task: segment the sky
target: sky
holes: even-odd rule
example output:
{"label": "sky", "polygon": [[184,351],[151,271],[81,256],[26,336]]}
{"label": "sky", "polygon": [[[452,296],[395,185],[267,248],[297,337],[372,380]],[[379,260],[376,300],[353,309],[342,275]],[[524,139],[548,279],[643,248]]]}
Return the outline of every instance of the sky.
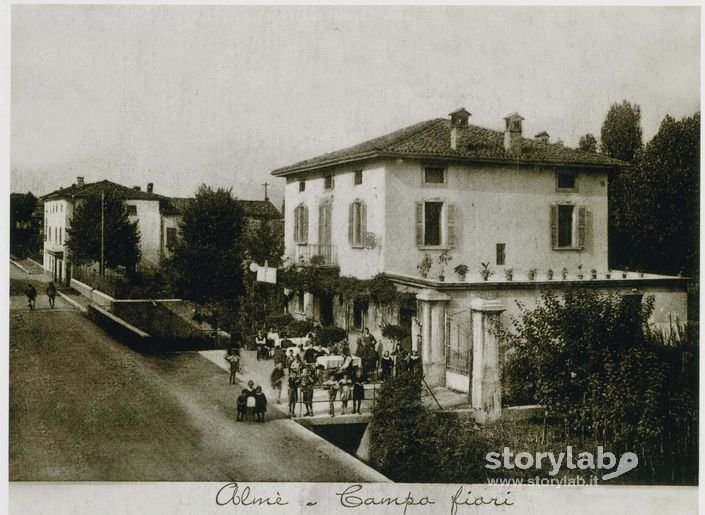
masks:
{"label": "sky", "polygon": [[398,7],[13,5],[11,13],[11,191],[43,194],[71,184],[80,175],[88,182],[107,179],[129,186],[154,183],[157,194],[191,197],[200,183],[231,188],[242,199],[263,199],[265,181],[274,204],[281,205],[284,180],[270,176],[273,169],[360,142],[424,120],[441,117],[462,106],[472,113],[471,124],[502,130],[504,115],[517,110],[524,118],[524,134],[530,136],[543,131],[573,147],[585,132],[597,135],[610,105],[625,99],[640,106],[645,142],[655,134],[664,116],[685,117],[700,110],[700,12],[698,7],[548,7]]}

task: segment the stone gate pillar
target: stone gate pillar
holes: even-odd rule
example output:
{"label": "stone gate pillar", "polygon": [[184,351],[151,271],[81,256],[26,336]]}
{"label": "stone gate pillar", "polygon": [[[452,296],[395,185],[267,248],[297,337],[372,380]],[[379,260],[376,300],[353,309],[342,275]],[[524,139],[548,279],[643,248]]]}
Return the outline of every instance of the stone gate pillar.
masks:
{"label": "stone gate pillar", "polygon": [[431,289],[425,289],[417,293],[416,297],[420,305],[420,315],[422,327],[422,361],[425,377],[429,386],[445,386],[445,317],[447,304],[451,300],[450,296]]}
{"label": "stone gate pillar", "polygon": [[498,299],[473,299],[471,303],[473,340],[471,378],[469,395],[472,407],[478,411],[478,422],[490,422],[498,419],[501,415],[501,390],[499,362],[499,341],[490,328],[499,321],[499,316],[505,309],[503,301]]}

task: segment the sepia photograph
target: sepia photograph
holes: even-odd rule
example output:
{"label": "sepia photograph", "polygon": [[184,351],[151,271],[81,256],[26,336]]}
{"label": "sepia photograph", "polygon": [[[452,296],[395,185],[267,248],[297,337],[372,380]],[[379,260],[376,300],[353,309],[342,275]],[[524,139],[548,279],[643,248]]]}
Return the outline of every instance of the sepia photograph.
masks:
{"label": "sepia photograph", "polygon": [[[700,7],[236,5],[12,4],[8,8],[8,107],[9,250],[7,463],[10,513],[298,513],[592,513],[697,514],[699,450]],[[40,491],[57,493],[57,501],[35,503]]]}

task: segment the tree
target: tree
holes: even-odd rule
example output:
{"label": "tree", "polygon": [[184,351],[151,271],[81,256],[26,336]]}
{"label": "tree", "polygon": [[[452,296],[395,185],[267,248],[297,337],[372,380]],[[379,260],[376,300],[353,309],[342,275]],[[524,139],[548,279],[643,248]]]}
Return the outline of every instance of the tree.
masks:
{"label": "tree", "polygon": [[594,135],[589,132],[580,138],[579,143],[578,149],[582,151],[591,152],[597,152],[597,141]]}
{"label": "tree", "polygon": [[98,192],[90,195],[76,206],[71,222],[71,226],[67,231],[66,245],[70,251],[72,261],[77,264],[100,262],[101,258],[101,210],[104,218],[104,252],[105,266],[109,268],[125,267],[128,272],[134,272],[135,268],[141,257],[140,245],[140,236],[137,220],[131,223],[125,203],[112,190],[106,190],[103,200]]}
{"label": "tree", "polygon": [[621,265],[652,272],[673,274],[684,273],[693,276],[698,274],[699,242],[699,177],[700,113],[677,121],[668,115],[664,118],[658,132],[646,146],[634,167],[615,178],[610,187],[610,203],[614,232]]}
{"label": "tree", "polygon": [[234,312],[243,293],[243,285],[242,244],[241,237],[243,217],[241,209],[232,195],[231,189],[214,189],[202,184],[197,191],[194,200],[184,211],[181,226],[181,237],[174,246],[172,256],[165,264],[174,286],[181,296],[199,303],[208,305],[218,325],[227,325],[233,323]]}
{"label": "tree", "polygon": [[277,220],[250,220],[245,224],[242,236],[243,244],[243,257],[263,266],[266,260],[269,267],[277,267],[281,264],[284,251],[284,236],[282,231],[278,229],[278,225],[282,224]]}
{"label": "tree", "polygon": [[10,198],[10,243],[11,253],[18,257],[25,257],[28,253],[41,250],[41,242],[39,236],[38,225],[32,216],[37,204],[37,198],[30,192],[26,194],[11,193]]}
{"label": "tree", "polygon": [[611,106],[607,114],[601,129],[601,152],[607,156],[629,162],[634,161],[642,147],[642,133],[640,117],[640,108],[637,104],[633,105],[625,100],[620,104],[615,103]]}

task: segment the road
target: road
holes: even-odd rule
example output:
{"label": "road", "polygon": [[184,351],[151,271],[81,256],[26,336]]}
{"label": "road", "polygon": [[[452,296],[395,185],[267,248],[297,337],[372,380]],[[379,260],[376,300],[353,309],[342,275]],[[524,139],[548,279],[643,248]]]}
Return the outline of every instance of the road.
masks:
{"label": "road", "polygon": [[[385,479],[364,465],[270,408],[267,423],[234,422],[233,403],[240,386],[228,386],[227,373],[194,352],[148,357],[132,351],[108,335],[60,298],[55,309],[48,308],[43,275],[28,275],[11,266],[9,475],[11,481],[90,481],[284,481],[317,482],[381,481]],[[22,293],[28,280],[34,282],[40,294],[35,311],[28,309]]]}

